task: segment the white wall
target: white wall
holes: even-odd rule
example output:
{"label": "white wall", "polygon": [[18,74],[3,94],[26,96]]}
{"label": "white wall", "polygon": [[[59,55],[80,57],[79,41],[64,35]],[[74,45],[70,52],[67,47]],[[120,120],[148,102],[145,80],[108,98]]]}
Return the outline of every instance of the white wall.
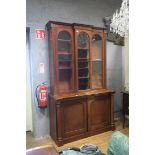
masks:
{"label": "white wall", "polygon": [[123,70],[123,74],[124,80],[123,84],[124,90],[128,91],[129,89],[129,37],[126,37],[125,40],[125,46],[123,48],[123,59],[122,57],[123,61],[123,67],[124,65]]}
{"label": "white wall", "polygon": [[122,46],[120,46],[116,45],[111,42],[107,42],[107,87],[111,89],[115,90],[115,100],[114,105],[115,117],[121,117],[122,113],[122,95],[121,93],[123,84],[122,73]]}

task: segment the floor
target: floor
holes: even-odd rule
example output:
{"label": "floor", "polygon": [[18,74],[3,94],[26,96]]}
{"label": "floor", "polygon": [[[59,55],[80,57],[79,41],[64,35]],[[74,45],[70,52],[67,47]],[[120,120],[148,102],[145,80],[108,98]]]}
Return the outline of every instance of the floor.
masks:
{"label": "floor", "polygon": [[[36,139],[32,137],[32,133],[31,132],[27,132],[26,137],[26,148],[29,149],[35,147],[49,145],[53,145],[55,146],[57,150],[61,150],[68,147],[79,147],[84,144],[94,144],[98,146],[100,150],[104,153],[106,153],[108,142],[108,141],[110,137],[113,132],[114,131],[110,131],[103,133],[93,136],[76,141],[69,143],[66,144],[60,147],[57,146],[53,140],[49,137],[44,138]],[[127,127],[123,129],[122,121],[116,121],[115,123],[116,127],[116,131],[117,130],[121,132],[128,136],[129,136],[129,128]]]}

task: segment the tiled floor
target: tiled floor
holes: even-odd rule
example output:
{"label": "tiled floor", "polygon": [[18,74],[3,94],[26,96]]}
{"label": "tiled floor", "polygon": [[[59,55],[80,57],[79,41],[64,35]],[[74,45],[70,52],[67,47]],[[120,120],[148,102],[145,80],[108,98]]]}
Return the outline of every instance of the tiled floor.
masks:
{"label": "tiled floor", "polygon": [[[110,137],[113,132],[114,131],[109,131],[104,133],[103,133],[93,136],[76,141],[69,143],[66,144],[61,147],[58,147],[53,140],[49,137],[37,139],[33,138],[32,134],[31,132],[27,132],[26,139],[26,147],[27,149],[35,147],[49,145],[53,145],[55,146],[57,150],[59,150],[69,147],[79,147],[84,144],[93,144],[97,145],[102,152],[106,153],[108,141]],[[125,128],[123,129],[122,125],[122,121],[119,121],[115,122],[116,126],[116,130],[118,130],[128,136],[129,136],[129,128]]]}

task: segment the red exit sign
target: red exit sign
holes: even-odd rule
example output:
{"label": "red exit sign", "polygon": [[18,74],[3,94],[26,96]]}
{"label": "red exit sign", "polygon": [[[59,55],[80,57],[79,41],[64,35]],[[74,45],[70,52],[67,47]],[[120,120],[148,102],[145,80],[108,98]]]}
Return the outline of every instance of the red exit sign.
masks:
{"label": "red exit sign", "polygon": [[36,39],[45,39],[45,30],[43,29],[36,29]]}

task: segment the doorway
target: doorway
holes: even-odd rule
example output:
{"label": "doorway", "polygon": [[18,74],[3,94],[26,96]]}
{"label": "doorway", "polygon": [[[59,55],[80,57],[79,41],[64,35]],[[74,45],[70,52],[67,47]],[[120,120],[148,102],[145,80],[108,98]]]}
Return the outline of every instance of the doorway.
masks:
{"label": "doorway", "polygon": [[31,67],[30,62],[30,28],[26,27],[26,131],[32,131],[32,102],[31,87],[31,78],[30,65]]}

